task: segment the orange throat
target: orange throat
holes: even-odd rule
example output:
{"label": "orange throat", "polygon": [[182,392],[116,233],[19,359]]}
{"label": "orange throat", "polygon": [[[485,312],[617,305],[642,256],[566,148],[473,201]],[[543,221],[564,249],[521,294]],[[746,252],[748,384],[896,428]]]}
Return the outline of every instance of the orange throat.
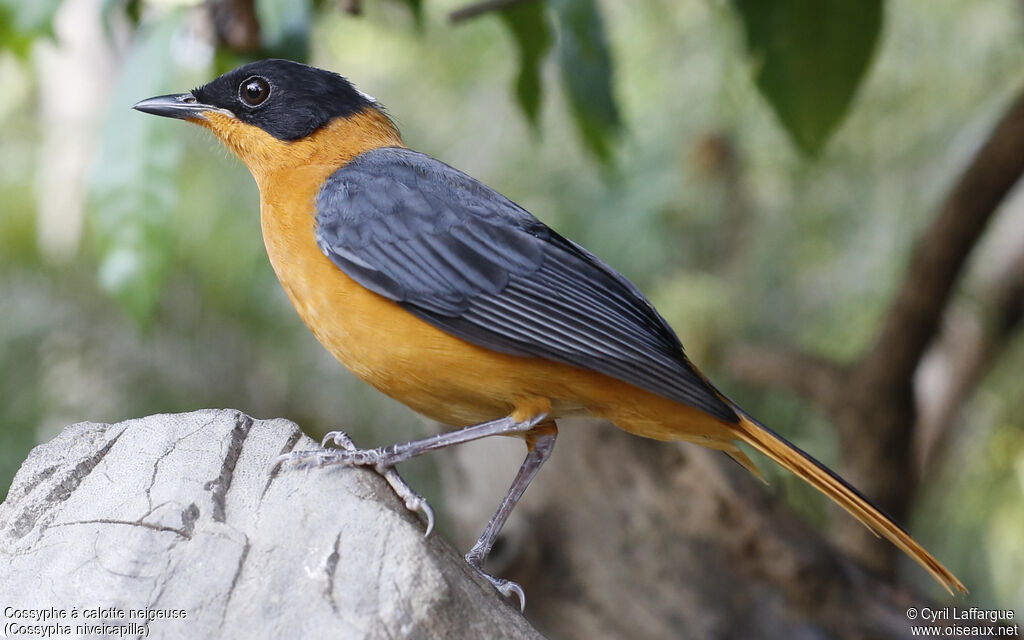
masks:
{"label": "orange throat", "polygon": [[397,128],[384,113],[374,108],[368,108],[347,118],[338,118],[306,137],[295,141],[285,141],[275,138],[258,127],[247,124],[229,115],[213,111],[205,112],[204,118],[191,121],[212,131],[249,169],[264,195],[271,185],[276,189],[282,189],[282,179],[288,180],[287,173],[300,172],[304,181],[309,181],[315,173],[322,177],[315,185],[320,186],[326,177],[361,153],[380,147],[404,146]]}
{"label": "orange throat", "polygon": [[331,262],[317,249],[315,239],[316,197],[324,182],[330,175],[360,154],[381,147],[404,146],[397,128],[385,114],[375,108],[369,108],[346,118],[338,118],[306,137],[295,141],[279,140],[259,128],[222,113],[205,112],[205,119],[193,121],[210,130],[248,167],[260,190],[262,232],[270,261],[285,290],[307,324],[312,325],[304,310],[309,304],[296,290],[297,269],[307,269],[306,273],[315,273],[314,264],[322,269]]}

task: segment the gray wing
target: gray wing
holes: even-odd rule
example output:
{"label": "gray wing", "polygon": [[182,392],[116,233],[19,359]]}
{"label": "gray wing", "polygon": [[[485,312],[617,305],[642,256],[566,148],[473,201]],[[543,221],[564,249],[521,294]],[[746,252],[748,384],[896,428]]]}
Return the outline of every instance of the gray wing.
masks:
{"label": "gray wing", "polygon": [[381,148],[360,155],[328,177],[316,200],[318,246],[339,268],[361,285],[394,301],[413,314],[452,335],[481,346],[512,355],[541,357],[600,372],[731,422],[737,415],[693,368],[673,331],[632,283],[577,244],[563,238],[519,206],[478,181],[426,155],[402,148]]}

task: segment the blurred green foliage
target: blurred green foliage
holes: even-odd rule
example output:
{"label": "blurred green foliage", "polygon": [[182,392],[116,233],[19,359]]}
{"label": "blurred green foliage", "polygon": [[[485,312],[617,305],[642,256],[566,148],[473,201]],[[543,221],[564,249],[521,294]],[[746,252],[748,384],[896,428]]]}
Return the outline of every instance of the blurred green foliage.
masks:
{"label": "blurred green foliage", "polygon": [[423,18],[423,0],[393,0],[406,5],[409,10],[412,14],[415,21],[418,26],[422,26]]}
{"label": "blurred green foliage", "polygon": [[552,35],[544,5],[539,2],[531,2],[510,7],[498,13],[516,41],[519,52],[519,70],[515,86],[516,97],[527,119],[533,124],[537,124],[540,111],[542,86],[541,65],[552,44]]}
{"label": "blurred green foliage", "polygon": [[734,5],[742,19],[758,86],[797,145],[806,153],[815,154],[819,152],[845,113],[868,66],[882,25],[882,0],[821,0],[813,4],[798,0],[734,0]]}
{"label": "blurred green foliage", "polygon": [[558,58],[567,95],[577,126],[586,145],[596,156],[605,161],[611,158],[613,141],[621,126],[617,105],[612,90],[612,63],[605,36],[603,21],[596,4],[591,0],[548,0],[557,18],[559,39]]}
{"label": "blurred green foliage", "polygon": [[39,38],[49,38],[53,37],[52,26],[54,17],[63,0],[39,0],[31,2],[23,2],[19,0],[0,0],[0,50],[8,50],[23,58],[27,56],[35,40]]}
{"label": "blurred green foliage", "polygon": [[309,53],[309,40],[313,11],[311,0],[255,0],[256,15],[259,20],[262,50],[258,57],[272,57],[299,60],[307,60]]}
{"label": "blurred green foliage", "polygon": [[[50,22],[61,2],[0,2],[0,71],[6,83],[0,105],[0,485],[5,487],[30,446],[77,419],[111,421],[159,412],[228,405],[261,417],[287,416],[313,432],[342,427],[367,445],[398,441],[420,431],[416,418],[345,373],[301,326],[268,266],[259,233],[258,194],[247,172],[200,129],[129,111],[137,99],[187,89],[248,57],[282,51],[341,72],[389,106],[408,143],[489,183],[611,263],[644,289],[682,337],[688,353],[751,411],[829,463],[835,462],[833,434],[822,417],[787,395],[740,387],[714,370],[728,344],[751,340],[793,345],[842,361],[856,357],[871,339],[903,267],[911,244],[981,135],[1024,81],[1024,42],[1014,1],[921,0],[860,4],[867,12],[818,27],[788,13],[801,2],[691,2],[595,3],[577,0],[526,3],[452,26],[446,17],[461,1],[364,3],[362,17],[344,15],[330,2],[309,2],[292,15],[281,0],[258,1],[263,52],[210,51],[195,27],[203,9],[166,2],[105,2],[111,32],[95,42],[110,66],[94,69],[88,80],[108,89],[102,117],[80,124],[96,130],[92,160],[81,171],[89,185],[87,229],[75,251],[49,255],[39,230],[40,174],[60,165],[48,144],[57,116],[46,109],[44,74],[63,73],[39,53],[51,49]],[[1018,558],[1024,513],[1019,375],[1024,355],[1018,338],[968,408],[953,459],[922,497],[925,517],[913,528],[938,556],[968,570],[973,599],[988,607],[1023,601]],[[823,501],[769,467],[774,487],[820,520]],[[831,0],[822,20],[844,15],[848,3]],[[987,266],[984,251],[973,262],[971,275]],[[593,160],[615,157],[614,174]]]}
{"label": "blurred green foliage", "polygon": [[[148,323],[165,282],[170,263],[171,244],[165,240],[174,232],[170,222],[179,202],[178,175],[184,152],[183,140],[173,124],[155,119],[125,118],[123,114],[111,110],[105,123],[95,171],[90,186],[90,219],[94,234],[94,245],[102,257],[98,273],[99,283],[141,324]],[[135,101],[135,96],[157,94],[175,78],[172,40],[181,28],[183,15],[175,13],[156,23],[143,26],[136,36],[111,95],[114,103],[125,104]]]}

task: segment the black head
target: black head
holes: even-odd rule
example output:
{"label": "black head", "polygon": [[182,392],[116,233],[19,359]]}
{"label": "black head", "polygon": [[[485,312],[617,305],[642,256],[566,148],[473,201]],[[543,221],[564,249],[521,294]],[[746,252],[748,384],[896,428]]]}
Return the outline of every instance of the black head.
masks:
{"label": "black head", "polygon": [[183,118],[199,117],[200,111],[215,109],[229,112],[239,120],[258,127],[279,140],[292,141],[305,137],[338,117],[347,117],[371,107],[377,107],[373,100],[356,89],[347,79],[333,72],[282,59],[269,59],[241,66],[186,94],[159,97],[141,102],[134,108],[158,115]]}

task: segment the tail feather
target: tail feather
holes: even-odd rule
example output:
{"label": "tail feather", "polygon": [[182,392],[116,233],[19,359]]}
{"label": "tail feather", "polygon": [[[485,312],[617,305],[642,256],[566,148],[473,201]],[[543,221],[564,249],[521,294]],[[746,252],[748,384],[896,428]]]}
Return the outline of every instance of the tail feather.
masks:
{"label": "tail feather", "polygon": [[737,408],[741,421],[735,426],[738,438],[810,484],[833,500],[876,534],[886,538],[924,568],[952,595],[953,588],[965,594],[967,590],[961,582],[887,515],[847,482],[813,458]]}
{"label": "tail feather", "polygon": [[769,484],[767,480],[752,460],[735,444],[730,442],[731,447],[727,448],[723,447],[722,449],[730,458],[753,475],[764,484]]}

